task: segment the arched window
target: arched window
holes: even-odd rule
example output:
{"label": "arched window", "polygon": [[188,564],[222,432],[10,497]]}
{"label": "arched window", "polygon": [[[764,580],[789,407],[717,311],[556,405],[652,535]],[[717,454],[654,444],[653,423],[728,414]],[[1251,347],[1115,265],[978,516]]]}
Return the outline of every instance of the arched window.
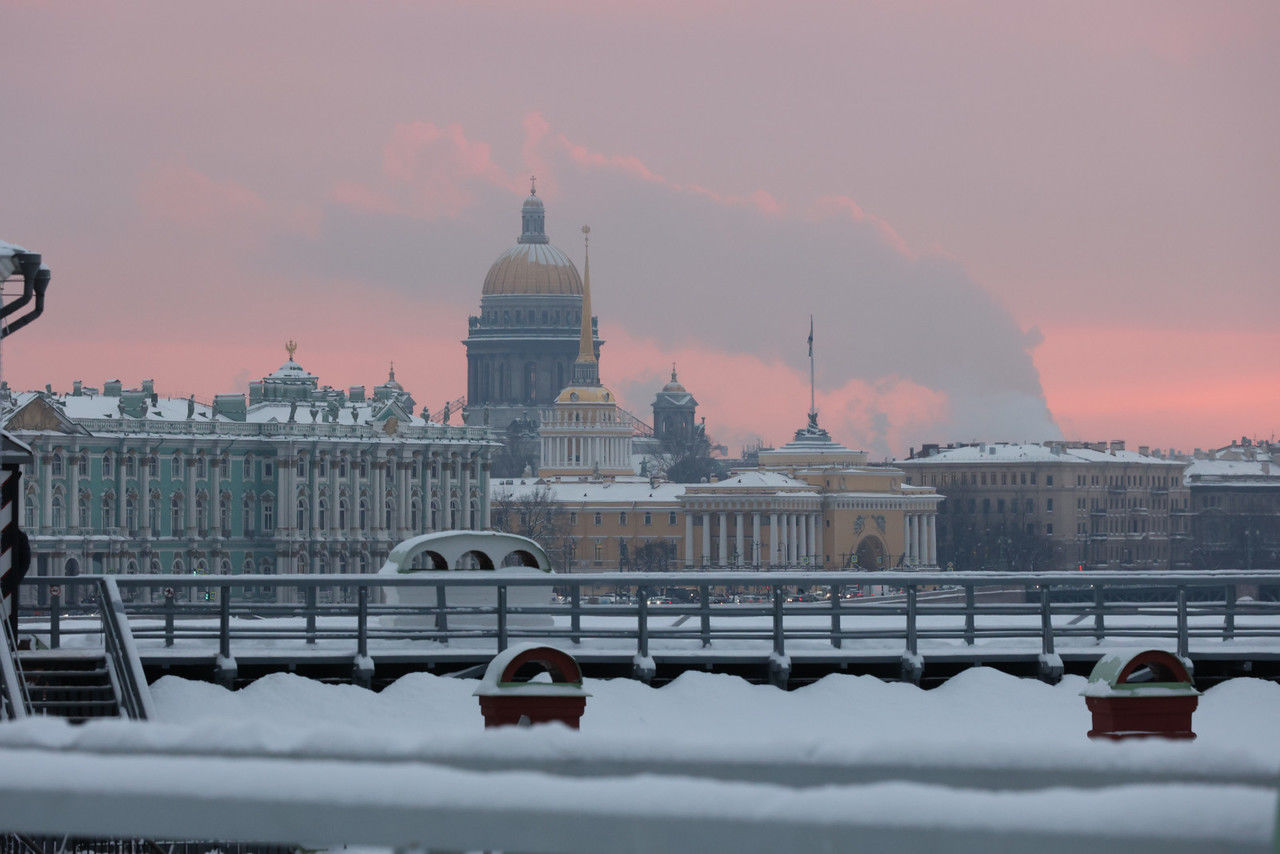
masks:
{"label": "arched window", "polygon": [[208,503],[206,497],[202,494],[197,494],[195,504],[195,524],[200,535],[208,535]]}
{"label": "arched window", "polygon": [[231,503],[229,494],[223,494],[219,499],[219,510],[221,533],[222,537],[230,537],[231,533]]}
{"label": "arched window", "polygon": [[161,536],[160,523],[161,496],[158,491],[152,491],[148,508],[148,524],[152,536]]}
{"label": "arched window", "polygon": [[53,453],[51,460],[51,474],[55,477],[60,477],[64,476],[64,464],[62,455],[59,453]]}
{"label": "arched window", "polygon": [[80,492],[78,506],[78,526],[83,529],[89,529],[91,526],[90,513],[90,493],[86,490]]}
{"label": "arched window", "polygon": [[137,501],[135,496],[127,496],[125,504],[125,514],[124,527],[130,533],[136,533],[137,529]]}
{"label": "arched window", "polygon": [[172,536],[180,536],[185,527],[184,508],[183,496],[179,493],[174,495],[171,501],[171,507],[170,530]]}
{"label": "arched window", "polygon": [[24,526],[31,528],[35,528],[39,527],[39,521],[37,515],[37,504],[33,495],[28,495],[25,500],[24,505]]}
{"label": "arched window", "polygon": [[242,509],[243,529],[245,537],[253,536],[255,528],[255,502],[253,494],[249,494],[244,497]]}
{"label": "arched window", "polygon": [[56,495],[52,498],[50,527],[56,530],[60,530],[65,527],[64,510],[62,498],[60,495]]}
{"label": "arched window", "polygon": [[319,499],[318,505],[317,528],[324,531],[327,527],[328,511],[328,506],[327,499]]}
{"label": "arched window", "polygon": [[394,522],[394,502],[389,498],[385,501],[384,508],[384,528],[389,530],[393,528]]}
{"label": "arched window", "polygon": [[474,500],[470,500],[469,507],[468,516],[464,527],[468,529],[479,528],[477,521],[479,517],[478,508],[478,503]]}
{"label": "arched window", "polygon": [[346,498],[340,498],[338,504],[338,528],[345,531],[347,527],[347,518],[348,506]]}
{"label": "arched window", "polygon": [[430,521],[429,528],[432,530],[436,530],[438,526],[439,506],[438,502],[433,499],[430,503]]}
{"label": "arched window", "polygon": [[196,477],[203,478],[207,477],[207,459],[204,455],[199,455],[196,460]]}
{"label": "arched window", "polygon": [[459,505],[457,500],[451,500],[449,506],[449,511],[446,528],[453,529],[457,527],[459,512]]}
{"label": "arched window", "polygon": [[300,498],[297,503],[296,510],[296,528],[300,531],[304,531],[308,528],[307,521],[307,504],[305,498]]}
{"label": "arched window", "polygon": [[274,501],[269,497],[265,497],[262,502],[262,511],[263,533],[269,533],[274,530]]}
{"label": "arched window", "polygon": [[421,526],[422,520],[421,515],[422,505],[419,499],[415,498],[411,501],[410,510],[410,527],[415,532],[421,531]]}
{"label": "arched window", "polygon": [[114,462],[112,454],[109,451],[104,453],[102,461],[102,475],[105,479],[113,476]]}
{"label": "arched window", "polygon": [[366,531],[368,522],[367,520],[369,507],[366,499],[361,498],[358,507],[358,527],[360,531]]}

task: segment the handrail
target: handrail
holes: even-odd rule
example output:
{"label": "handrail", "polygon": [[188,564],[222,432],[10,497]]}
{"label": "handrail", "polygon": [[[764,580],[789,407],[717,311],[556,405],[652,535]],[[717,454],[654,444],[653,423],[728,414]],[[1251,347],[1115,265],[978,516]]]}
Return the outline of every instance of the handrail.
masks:
{"label": "handrail", "polygon": [[121,696],[119,700],[123,711],[132,719],[153,719],[155,715],[149,689],[125,611],[123,602],[116,579],[110,576],[99,578],[102,597],[101,609],[105,651],[112,661],[121,684]]}
{"label": "handrail", "polygon": [[4,626],[4,642],[0,651],[0,693],[4,694],[0,700],[0,711],[6,719],[14,720],[26,717],[30,714],[30,703],[20,665],[17,659],[15,640],[8,620],[0,620]]}
{"label": "handrail", "polygon": [[[1248,601],[1237,587],[1280,586],[1280,571],[1228,571],[1193,573],[710,572],[508,575],[500,571],[426,571],[397,574],[331,575],[111,575],[114,588],[179,591],[156,602],[119,602],[120,622],[132,615],[135,636],[173,648],[177,641],[216,642],[219,658],[234,662],[232,647],[269,639],[277,652],[288,655],[280,640],[314,646],[350,641],[355,657],[370,655],[370,642],[426,641],[492,650],[525,639],[582,646],[603,640],[616,653],[618,639],[632,642],[637,665],[651,661],[650,652],[684,655],[716,654],[732,643],[735,654],[767,656],[782,680],[794,654],[852,657],[863,651],[883,657],[886,644],[900,643],[905,676],[918,679],[922,659],[940,650],[990,652],[983,642],[1034,644],[1046,679],[1061,673],[1061,652],[1081,653],[1081,642],[1168,640],[1180,656],[1190,656],[1192,642],[1280,638],[1280,602]],[[786,602],[782,587],[828,585],[836,596],[865,584],[901,588],[901,593],[816,602]],[[770,594],[745,605],[710,603],[711,590],[728,586]],[[515,594],[522,587],[567,589],[569,602],[558,604]],[[637,595],[625,604],[591,604],[586,591],[613,588]],[[665,588],[689,589],[689,602],[650,605],[647,595]],[[418,587],[414,604],[386,602],[380,592]],[[275,589],[271,602],[242,597],[239,588]],[[49,637],[73,631],[75,623],[51,621]],[[207,601],[180,601],[184,591],[206,590]],[[411,647],[415,655],[449,654],[443,647]],[[1144,600],[1145,587],[1167,591],[1159,601]],[[45,585],[71,580],[43,577],[27,581]],[[74,583],[96,583],[103,576],[79,576]]]}

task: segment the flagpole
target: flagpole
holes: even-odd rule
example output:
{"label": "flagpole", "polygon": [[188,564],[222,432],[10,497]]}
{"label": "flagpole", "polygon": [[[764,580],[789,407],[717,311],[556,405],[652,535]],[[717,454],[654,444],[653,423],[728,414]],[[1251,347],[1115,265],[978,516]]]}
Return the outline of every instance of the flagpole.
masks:
{"label": "flagpole", "polygon": [[810,412],[811,416],[816,414],[815,381],[814,359],[813,346],[813,315],[810,316],[811,326],[808,340],[811,375],[811,405]]}

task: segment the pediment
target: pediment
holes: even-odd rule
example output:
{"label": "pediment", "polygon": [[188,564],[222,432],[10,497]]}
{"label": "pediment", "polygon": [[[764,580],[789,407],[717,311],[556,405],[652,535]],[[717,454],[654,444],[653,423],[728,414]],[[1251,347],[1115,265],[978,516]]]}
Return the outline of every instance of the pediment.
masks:
{"label": "pediment", "polygon": [[11,431],[32,431],[55,432],[66,434],[89,434],[87,430],[69,418],[57,407],[49,403],[45,398],[37,396],[33,398],[13,413],[5,424],[5,429]]}

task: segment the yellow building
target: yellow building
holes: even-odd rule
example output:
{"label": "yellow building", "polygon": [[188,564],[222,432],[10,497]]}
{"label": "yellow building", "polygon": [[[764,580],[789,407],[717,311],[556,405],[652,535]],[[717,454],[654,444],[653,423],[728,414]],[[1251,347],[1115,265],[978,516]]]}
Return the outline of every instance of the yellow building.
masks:
{"label": "yellow building", "polygon": [[[670,569],[922,568],[936,566],[936,514],[942,498],[933,488],[908,484],[900,468],[866,464],[866,454],[835,443],[812,417],[809,426],[797,432],[795,440],[776,450],[762,451],[758,468],[740,470],[715,483],[677,484],[621,475],[610,478],[556,476],[493,481],[494,524],[504,524],[503,515],[538,495],[559,517],[555,543],[545,543],[562,570],[575,571]],[[506,521],[507,530],[518,530],[514,519]]]}

